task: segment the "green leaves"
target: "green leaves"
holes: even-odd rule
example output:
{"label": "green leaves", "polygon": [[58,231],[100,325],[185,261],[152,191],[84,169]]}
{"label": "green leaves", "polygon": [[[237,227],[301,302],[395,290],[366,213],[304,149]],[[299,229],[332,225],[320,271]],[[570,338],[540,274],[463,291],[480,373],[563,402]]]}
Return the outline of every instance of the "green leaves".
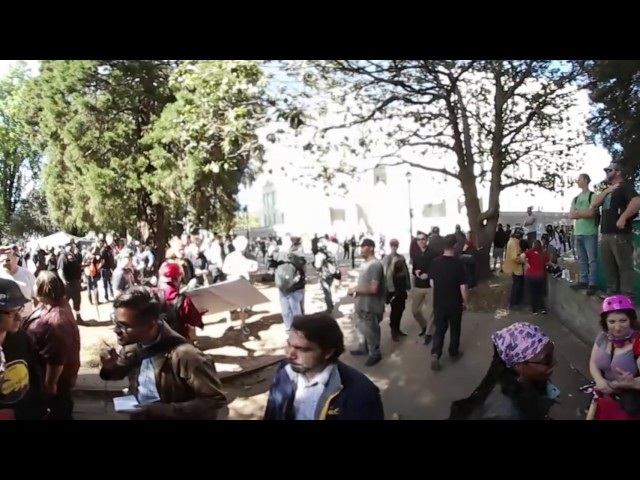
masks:
{"label": "green leaves", "polygon": [[634,60],[598,60],[586,62],[589,79],[590,98],[597,105],[589,123],[590,129],[596,140],[607,148],[614,158],[625,166],[629,172],[639,178],[640,172],[640,61]]}
{"label": "green leaves", "polygon": [[98,60],[94,61],[46,61],[42,63],[41,74],[33,83],[28,110],[35,113],[39,140],[46,144],[48,161],[44,173],[44,184],[53,219],[63,227],[77,226],[84,229],[113,230],[134,229],[141,220],[157,231],[164,229],[173,220],[188,216],[195,223],[205,224],[225,218],[232,222],[239,183],[250,180],[254,169],[262,160],[262,148],[254,134],[264,115],[264,76],[256,63],[244,61],[189,61]]}
{"label": "green leaves", "polygon": [[29,74],[28,67],[23,61],[13,67],[5,77],[0,79],[0,184],[2,188],[0,192],[0,222],[4,223],[9,221],[18,208],[24,188],[28,182],[37,180],[40,170],[39,160],[40,152],[30,140],[31,136],[30,127],[25,120],[22,110],[22,105],[28,93],[26,89],[29,82]]}

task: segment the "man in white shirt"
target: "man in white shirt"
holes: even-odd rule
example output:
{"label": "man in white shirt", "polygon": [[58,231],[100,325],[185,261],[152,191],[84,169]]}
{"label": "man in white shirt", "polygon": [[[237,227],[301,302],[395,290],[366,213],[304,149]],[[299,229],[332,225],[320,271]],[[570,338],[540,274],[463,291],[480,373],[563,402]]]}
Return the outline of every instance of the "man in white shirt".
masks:
{"label": "man in white shirt", "polygon": [[18,265],[18,260],[13,250],[9,247],[0,247],[0,278],[11,280],[18,284],[23,295],[29,300],[25,305],[21,315],[24,319],[31,314],[34,308],[32,299],[34,295],[35,277],[28,269]]}

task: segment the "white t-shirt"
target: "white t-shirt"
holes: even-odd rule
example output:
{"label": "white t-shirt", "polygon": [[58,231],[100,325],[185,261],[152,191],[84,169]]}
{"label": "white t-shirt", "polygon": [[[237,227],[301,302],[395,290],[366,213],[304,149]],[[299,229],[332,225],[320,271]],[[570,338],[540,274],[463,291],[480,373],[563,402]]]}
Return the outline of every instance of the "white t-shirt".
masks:
{"label": "white t-shirt", "polygon": [[25,318],[34,310],[32,299],[34,295],[35,277],[28,269],[18,266],[18,269],[15,274],[11,274],[4,269],[0,269],[0,278],[11,280],[18,284],[23,295],[30,301],[24,305],[24,309],[22,313],[22,317]]}

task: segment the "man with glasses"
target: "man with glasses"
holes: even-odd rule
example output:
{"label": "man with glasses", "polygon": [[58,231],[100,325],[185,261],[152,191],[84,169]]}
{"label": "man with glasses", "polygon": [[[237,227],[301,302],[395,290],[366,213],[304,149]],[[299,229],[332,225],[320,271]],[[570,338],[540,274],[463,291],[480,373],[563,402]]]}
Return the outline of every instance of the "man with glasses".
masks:
{"label": "man with glasses", "polygon": [[0,384],[0,418],[20,420],[39,420],[45,417],[46,411],[44,393],[41,387],[41,378],[38,371],[35,353],[25,331],[20,329],[22,321],[21,314],[28,299],[24,297],[19,286],[15,282],[5,279],[0,279],[0,343],[5,359],[4,372]]}
{"label": "man with glasses", "polygon": [[607,284],[606,296],[620,293],[631,298],[635,298],[635,276],[633,262],[632,223],[640,210],[640,197],[636,191],[632,182],[625,179],[623,169],[616,163],[611,163],[605,170],[609,187],[592,199],[591,206],[595,208],[602,207],[600,226],[601,237],[600,248]]}
{"label": "man with glasses", "polygon": [[137,398],[139,411],[131,416],[136,420],[174,420],[179,419],[202,420],[216,420],[227,402],[212,360],[206,355],[166,325],[163,320],[163,303],[153,291],[145,287],[133,287],[115,298],[112,318],[119,345],[128,347],[126,355],[120,356],[113,348],[103,356],[100,377],[105,380],[120,380],[129,376],[130,382],[129,393]]}
{"label": "man with glasses", "polygon": [[424,344],[427,345],[431,342],[435,328],[433,313],[433,298],[431,286],[429,280],[429,272],[431,261],[439,255],[428,243],[426,234],[420,232],[417,236],[417,240],[418,248],[411,259],[412,263],[412,272],[414,285],[410,292],[409,296],[411,303],[411,311],[416,321],[420,327],[420,331],[419,335],[425,337]]}

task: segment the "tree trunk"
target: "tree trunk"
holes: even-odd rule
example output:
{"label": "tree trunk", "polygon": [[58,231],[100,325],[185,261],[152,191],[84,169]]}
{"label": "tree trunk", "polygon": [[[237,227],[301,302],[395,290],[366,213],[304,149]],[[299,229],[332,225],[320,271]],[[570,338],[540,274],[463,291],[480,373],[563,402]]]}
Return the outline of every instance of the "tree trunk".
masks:
{"label": "tree trunk", "polygon": [[166,249],[168,238],[168,225],[166,220],[165,209],[164,205],[157,204],[154,205],[155,215],[155,233],[154,237],[156,248],[156,253],[158,265],[162,264],[165,259]]}
{"label": "tree trunk", "polygon": [[496,209],[490,209],[483,214],[481,211],[475,179],[476,178],[461,170],[460,181],[465,197],[465,204],[467,211],[468,222],[474,237],[473,240],[477,248],[476,263],[476,270],[477,280],[481,281],[489,278],[491,273],[490,262],[490,252],[496,229],[499,215]]}

